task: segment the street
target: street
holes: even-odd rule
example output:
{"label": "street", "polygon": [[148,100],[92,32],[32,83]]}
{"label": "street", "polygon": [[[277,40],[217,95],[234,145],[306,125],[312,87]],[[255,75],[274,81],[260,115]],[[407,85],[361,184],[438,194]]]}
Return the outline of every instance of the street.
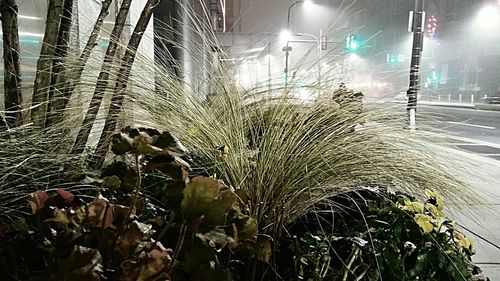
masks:
{"label": "street", "polygon": [[460,149],[483,156],[490,157],[500,161],[500,111],[491,111],[449,107],[419,105],[419,114],[421,119],[430,124],[434,128],[448,133],[446,138],[442,142]]}

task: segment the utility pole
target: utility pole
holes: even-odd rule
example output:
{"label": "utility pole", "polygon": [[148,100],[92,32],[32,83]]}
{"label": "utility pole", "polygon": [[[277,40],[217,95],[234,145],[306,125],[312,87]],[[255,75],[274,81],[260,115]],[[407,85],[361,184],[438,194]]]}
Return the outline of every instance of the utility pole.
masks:
{"label": "utility pole", "polygon": [[416,130],[416,116],[418,91],[420,90],[420,67],[423,48],[423,39],[424,41],[423,27],[425,20],[425,13],[423,9],[425,0],[415,0],[415,11],[410,15],[411,27],[411,31],[413,31],[413,43],[410,68],[409,87],[407,94],[408,100],[407,109],[409,121],[409,128],[412,132]]}

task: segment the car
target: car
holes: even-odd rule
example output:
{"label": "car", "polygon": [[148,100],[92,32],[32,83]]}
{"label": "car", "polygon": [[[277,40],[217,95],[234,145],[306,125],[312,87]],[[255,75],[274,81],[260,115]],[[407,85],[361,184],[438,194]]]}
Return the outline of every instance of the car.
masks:
{"label": "car", "polygon": [[487,97],[483,99],[483,102],[486,104],[500,104],[500,97]]}

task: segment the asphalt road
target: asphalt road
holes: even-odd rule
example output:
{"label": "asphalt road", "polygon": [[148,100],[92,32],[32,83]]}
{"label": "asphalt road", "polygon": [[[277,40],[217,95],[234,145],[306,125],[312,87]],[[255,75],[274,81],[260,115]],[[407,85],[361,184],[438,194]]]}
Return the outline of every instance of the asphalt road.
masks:
{"label": "asphalt road", "polygon": [[447,138],[442,141],[459,149],[480,155],[500,160],[500,111],[491,111],[470,109],[434,106],[428,106],[420,105],[418,113],[421,120],[435,129],[443,131],[447,133]]}

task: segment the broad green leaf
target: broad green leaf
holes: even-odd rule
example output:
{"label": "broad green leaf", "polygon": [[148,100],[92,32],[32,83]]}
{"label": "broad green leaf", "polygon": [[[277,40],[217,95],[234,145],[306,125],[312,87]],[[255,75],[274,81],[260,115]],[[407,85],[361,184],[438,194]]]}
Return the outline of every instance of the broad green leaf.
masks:
{"label": "broad green leaf", "polygon": [[119,189],[121,185],[121,181],[119,177],[115,175],[111,175],[113,176],[104,177],[101,186],[102,188],[113,189]]}
{"label": "broad green leaf", "polygon": [[251,239],[258,235],[258,227],[257,222],[254,218],[248,217],[242,225],[238,227],[238,238],[241,240]]}
{"label": "broad green leaf", "polygon": [[215,179],[202,177],[196,177],[187,185],[183,192],[184,198],[181,203],[181,207],[184,220],[189,224],[199,220],[204,224],[208,226],[224,225],[226,220],[226,216],[229,210],[236,202],[236,196],[231,190],[220,191],[221,183]]}
{"label": "broad green leaf", "polygon": [[267,263],[269,263],[270,260],[272,255],[272,247],[271,245],[272,239],[270,236],[266,235],[258,235],[257,240],[255,246],[255,256],[257,260]]}
{"label": "broad green leaf", "polygon": [[[123,189],[123,191],[131,191],[135,189],[137,182],[138,176],[135,168],[131,167],[124,162],[116,161],[106,167],[103,172],[102,175],[103,178],[116,176],[120,181],[120,189]],[[111,182],[107,182],[107,184],[116,185],[117,183],[115,179],[107,179],[107,181],[111,180]]]}
{"label": "broad green leaf", "polygon": [[216,263],[217,259],[214,248],[205,247],[200,245],[196,245],[186,251],[184,257],[185,263],[184,261],[183,267],[184,271],[191,274],[199,271],[202,265],[210,265],[210,263]]}

